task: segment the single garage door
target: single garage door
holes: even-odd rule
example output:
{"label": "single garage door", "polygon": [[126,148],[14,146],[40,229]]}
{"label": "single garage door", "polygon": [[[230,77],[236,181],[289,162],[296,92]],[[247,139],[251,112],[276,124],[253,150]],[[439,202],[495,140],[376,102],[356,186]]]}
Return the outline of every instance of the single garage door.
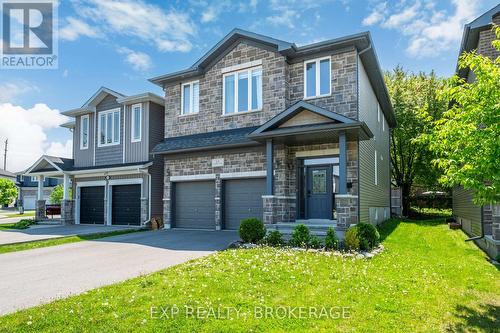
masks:
{"label": "single garage door", "polygon": [[214,182],[180,182],[175,184],[175,195],[174,226],[178,228],[209,229],[215,229],[215,186]]}
{"label": "single garage door", "polygon": [[23,202],[24,210],[34,210],[36,206],[36,196],[24,196],[23,198]]}
{"label": "single garage door", "polygon": [[104,186],[98,186],[96,187],[80,187],[80,224],[104,224]]}
{"label": "single garage door", "polygon": [[261,196],[265,194],[266,184],[265,179],[239,179],[235,180],[228,180],[224,181],[224,223],[225,229],[239,229],[240,221],[247,218],[257,218],[262,220],[263,216],[263,200]]}
{"label": "single garage door", "polygon": [[141,225],[141,204],[140,200],[141,196],[141,185],[137,184],[132,185],[116,185],[112,186],[112,225]]}

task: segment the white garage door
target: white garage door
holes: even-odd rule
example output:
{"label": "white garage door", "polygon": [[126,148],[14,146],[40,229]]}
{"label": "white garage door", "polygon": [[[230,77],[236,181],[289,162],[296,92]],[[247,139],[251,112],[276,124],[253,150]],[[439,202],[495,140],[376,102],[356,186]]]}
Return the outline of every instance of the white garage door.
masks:
{"label": "white garage door", "polygon": [[24,209],[27,210],[34,210],[36,205],[36,196],[26,196],[22,199],[24,199]]}

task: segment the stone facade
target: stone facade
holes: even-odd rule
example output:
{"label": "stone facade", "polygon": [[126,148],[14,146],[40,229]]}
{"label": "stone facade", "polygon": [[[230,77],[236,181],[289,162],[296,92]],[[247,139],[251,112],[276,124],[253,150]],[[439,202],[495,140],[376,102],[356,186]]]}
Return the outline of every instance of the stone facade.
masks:
{"label": "stone facade", "polygon": [[36,202],[35,219],[36,221],[40,221],[46,219],[46,201],[44,200],[37,200]]}
{"label": "stone facade", "polygon": [[335,200],[337,215],[337,225],[341,228],[346,229],[352,224],[356,224],[358,221],[358,195],[336,195]]}
{"label": "stone facade", "polygon": [[70,225],[75,223],[74,217],[74,213],[75,201],[73,200],[62,200],[61,203],[61,223],[64,225]]}
{"label": "stone facade", "polygon": [[[495,32],[491,29],[487,29],[479,33],[479,37],[477,49],[477,53],[484,55],[488,57],[493,60],[497,58],[500,54],[492,45],[492,41],[496,39]],[[493,23],[500,26],[500,13],[497,13],[493,18]]]}

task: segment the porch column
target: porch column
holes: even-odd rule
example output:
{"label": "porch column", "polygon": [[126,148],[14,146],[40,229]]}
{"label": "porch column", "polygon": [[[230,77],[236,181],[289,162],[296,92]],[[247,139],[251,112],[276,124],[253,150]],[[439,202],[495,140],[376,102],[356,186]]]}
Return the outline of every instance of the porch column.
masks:
{"label": "porch column", "polygon": [[273,144],[272,139],[270,139],[266,141],[266,168],[267,172],[266,183],[266,195],[273,195],[274,193],[273,174],[274,169],[273,168]]}
{"label": "porch column", "polygon": [[69,195],[70,183],[70,177],[68,174],[64,174],[63,187],[63,199],[61,203],[61,221],[63,225],[70,224],[74,224],[74,202]]}
{"label": "porch column", "polygon": [[274,171],[273,162],[274,158],[273,153],[273,143],[272,139],[266,140],[266,195],[262,196],[263,202],[263,222],[266,224],[271,224],[275,223],[276,219],[276,199],[274,195]]}
{"label": "porch column", "polygon": [[347,148],[346,135],[344,131],[339,132],[339,190],[339,194],[347,194]]}
{"label": "porch column", "polygon": [[38,187],[37,198],[35,216],[35,220],[37,221],[44,220],[46,216],[45,215],[46,212],[45,201],[43,198],[43,190],[44,176],[39,174],[38,179]]}

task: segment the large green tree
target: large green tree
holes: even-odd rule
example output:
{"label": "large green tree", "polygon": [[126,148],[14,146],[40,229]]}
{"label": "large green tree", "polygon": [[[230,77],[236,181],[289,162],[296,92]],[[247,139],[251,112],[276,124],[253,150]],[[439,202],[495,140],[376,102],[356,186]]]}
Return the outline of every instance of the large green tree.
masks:
{"label": "large green tree", "polygon": [[0,204],[1,206],[10,204],[16,199],[18,194],[18,190],[14,182],[8,179],[2,178],[0,178]]}
{"label": "large green tree", "polygon": [[[441,119],[435,120],[433,132],[422,137],[429,143],[430,149],[438,156],[433,160],[443,171],[443,175],[440,179],[442,183],[451,186],[460,185],[467,189],[474,190],[474,201],[478,204],[500,202],[500,57],[492,59],[473,52],[463,53],[459,59],[459,68],[469,68],[474,75],[474,81],[468,82],[456,76],[450,79],[442,90],[442,100],[450,102],[451,106]],[[497,38],[492,44],[500,53],[500,27],[494,27]]]}
{"label": "large green tree", "polygon": [[[50,195],[50,202],[54,204],[61,204],[61,202],[63,198],[64,191],[63,184],[58,184],[53,190]],[[72,196],[72,190],[73,189],[69,188],[69,198],[73,197]]]}
{"label": "large green tree", "polygon": [[428,143],[416,140],[421,134],[429,132],[433,121],[440,118],[448,105],[437,97],[437,91],[443,87],[444,80],[436,76],[434,72],[428,74],[422,73],[416,74],[408,72],[398,66],[393,71],[385,73],[385,80],[390,94],[398,125],[391,132],[391,167],[393,184],[401,188],[402,194],[403,215],[408,215],[410,208],[410,196],[412,188],[415,184],[423,185],[428,188],[435,188],[438,183],[439,171],[431,162],[433,156],[428,147]]}

